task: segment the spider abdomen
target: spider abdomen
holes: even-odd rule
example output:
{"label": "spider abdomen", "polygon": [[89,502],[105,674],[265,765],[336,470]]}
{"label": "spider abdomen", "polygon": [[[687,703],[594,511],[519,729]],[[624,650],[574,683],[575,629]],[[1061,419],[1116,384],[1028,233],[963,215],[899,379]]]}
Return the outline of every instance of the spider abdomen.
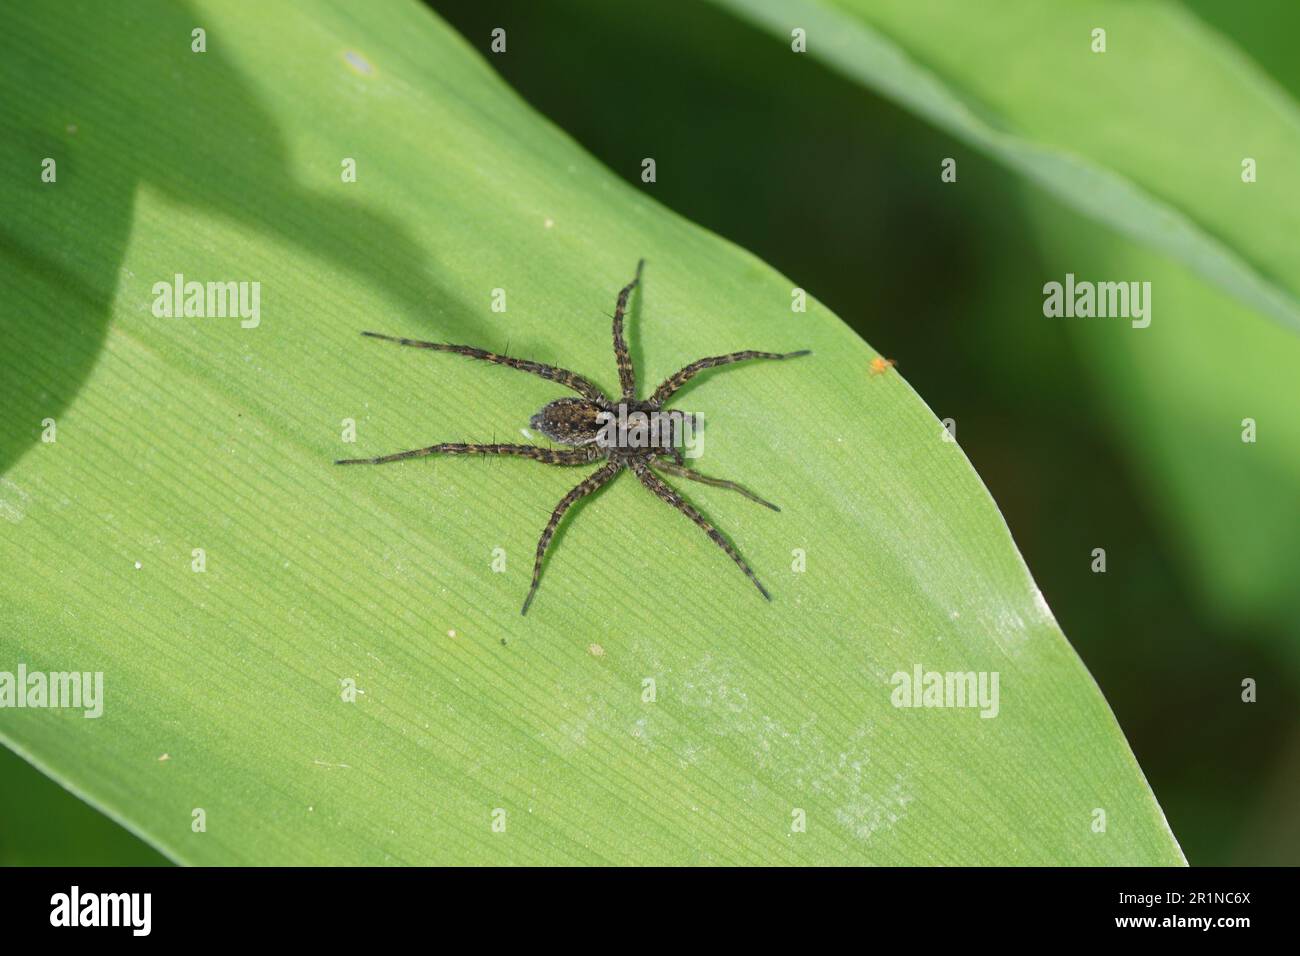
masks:
{"label": "spider abdomen", "polygon": [[530,426],[557,443],[568,445],[584,445],[594,443],[599,435],[602,424],[601,415],[602,409],[595,403],[581,398],[561,398],[549,403],[530,419]]}

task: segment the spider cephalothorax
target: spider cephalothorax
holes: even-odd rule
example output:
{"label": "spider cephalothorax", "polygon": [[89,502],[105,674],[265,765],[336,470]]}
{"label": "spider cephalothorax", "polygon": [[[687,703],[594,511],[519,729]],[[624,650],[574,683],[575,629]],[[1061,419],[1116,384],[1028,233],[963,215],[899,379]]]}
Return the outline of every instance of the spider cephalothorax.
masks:
{"label": "spider cephalothorax", "polygon": [[784,353],[745,351],[698,359],[663,382],[647,400],[637,400],[635,374],[623,332],[623,319],[630,295],[640,280],[643,261],[638,264],[636,277],[621,290],[613,317],[613,341],[622,392],[619,401],[612,401],[588,379],[565,369],[510,357],[468,346],[426,342],[368,332],[361,334],[409,346],[454,353],[526,371],[566,386],[582,397],[558,399],[547,404],[529,421],[533,428],[565,448],[554,449],[529,445],[445,443],[373,458],[339,460],[338,464],[377,464],[437,454],[485,454],[526,457],[551,465],[582,465],[604,460],[604,464],[570,491],[555,508],[537,546],[531,584],[521,611],[525,615],[537,590],[545,552],[564,514],[576,502],[606,484],[624,468],[631,470],[645,487],[662,500],[684,513],[727,553],[767,599],[771,597],[733,546],[688,502],[658,476],[655,471],[734,490],[774,511],[779,509],[736,483],[703,475],[683,464],[682,436],[698,425],[698,417],[662,407],[686,382],[705,369],[750,359],[785,359],[808,354],[807,350]]}

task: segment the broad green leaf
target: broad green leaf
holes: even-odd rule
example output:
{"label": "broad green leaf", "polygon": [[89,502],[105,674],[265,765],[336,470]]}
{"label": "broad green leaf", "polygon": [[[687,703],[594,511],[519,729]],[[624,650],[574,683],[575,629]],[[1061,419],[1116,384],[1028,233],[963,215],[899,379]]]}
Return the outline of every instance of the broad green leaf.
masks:
{"label": "broad green leaf", "polygon": [[26,763],[16,754],[0,746],[0,862],[0,866],[75,866],[130,865],[149,866],[168,865],[165,858]]}
{"label": "broad green leaf", "polygon": [[[1182,855],[1105,701],[1055,623],[991,500],[959,448],[897,372],[869,374],[873,351],[816,302],[792,312],[792,283],[742,251],[676,217],[602,168],[518,99],[463,40],[417,4],[159,4],[17,7],[4,14],[0,84],[23,93],[0,104],[5,289],[0,499],[0,670],[103,671],[104,716],[41,708],[0,709],[0,740],[177,861],[192,863],[1182,863]],[[362,338],[360,329],[469,343],[570,366],[611,390],[616,384],[607,312],[641,256],[649,262],[630,317],[632,351],[646,388],[695,357],[743,348],[815,350],[810,358],[716,370],[681,392],[681,407],[706,414],[704,471],[743,482],[784,507],[777,515],[722,489],[683,489],[736,543],[774,595],[769,605],[700,530],[624,476],[575,511],[556,539],[531,614],[519,616],[537,536],[556,501],[587,472],[510,460],[424,460],[374,468],[334,468],[331,459],[453,440],[519,440],[532,412],[564,391],[536,377]],[[174,277],[261,282],[261,320],[155,317],[153,288]],[[916,669],[999,675],[998,709],[894,707],[895,675]],[[42,157],[58,158],[58,182],[39,182]],[[206,29],[207,53],[190,52],[194,27]],[[343,159],[357,160],[357,182],[341,182]],[[356,420],[357,443],[342,442],[344,419]]]}
{"label": "broad green leaf", "polygon": [[1152,283],[1154,310],[1150,327],[1133,330],[1125,320],[1060,321],[1082,352],[1091,378],[1139,479],[1176,540],[1179,555],[1196,582],[1203,612],[1226,622],[1253,622],[1248,634],[1267,621],[1279,625],[1279,650],[1300,665],[1300,611],[1294,570],[1300,562],[1300,420],[1295,416],[1300,340],[1256,315],[1165,256],[1123,240],[1046,201],[1027,202],[1038,229],[1037,245],[1048,269],[1100,276],[1139,276]]}
{"label": "broad green leaf", "polygon": [[[1101,0],[1089,4],[1010,0],[991,4],[949,0],[712,0],[791,44],[793,29],[804,30],[807,53],[1009,166],[1076,209],[1139,242],[1173,257],[1247,306],[1300,332],[1300,193],[1293,188],[1289,170],[1300,147],[1300,113],[1291,97],[1215,31],[1172,0]],[[1243,182],[1243,160],[1254,159],[1257,181]],[[1105,30],[1105,52],[1094,52],[1093,30]]]}

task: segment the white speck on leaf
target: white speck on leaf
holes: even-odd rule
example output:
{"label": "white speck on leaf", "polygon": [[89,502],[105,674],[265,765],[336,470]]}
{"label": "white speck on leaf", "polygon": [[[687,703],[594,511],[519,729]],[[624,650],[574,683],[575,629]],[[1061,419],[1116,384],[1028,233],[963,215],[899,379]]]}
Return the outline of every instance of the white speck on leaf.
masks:
{"label": "white speck on leaf", "polygon": [[13,523],[18,523],[25,517],[26,509],[31,497],[16,484],[7,478],[0,478],[0,516]]}
{"label": "white speck on leaf", "polygon": [[357,51],[349,50],[344,53],[344,60],[352,70],[360,75],[369,76],[374,73],[374,68],[364,56]]}
{"label": "white speck on leaf", "polygon": [[[863,840],[901,820],[912,797],[906,790],[903,775],[891,773],[872,759],[874,726],[867,720],[846,739],[830,740],[818,725],[817,714],[812,708],[796,727],[759,712],[726,664],[707,654],[681,679],[681,703],[692,711],[694,722],[710,735],[747,741],[754,767],[766,783],[793,796],[803,793],[834,796],[838,804],[834,814],[835,821],[856,838]],[[684,760],[695,760],[697,755],[684,749],[677,755]]]}
{"label": "white speck on leaf", "polygon": [[1043,618],[1057,626],[1056,620],[1041,591],[1035,587],[1032,595],[1035,608]]}

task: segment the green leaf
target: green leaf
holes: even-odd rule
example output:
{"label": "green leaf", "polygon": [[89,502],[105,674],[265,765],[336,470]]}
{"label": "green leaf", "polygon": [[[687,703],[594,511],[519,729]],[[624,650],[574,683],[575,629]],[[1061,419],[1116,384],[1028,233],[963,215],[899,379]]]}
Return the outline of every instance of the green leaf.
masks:
{"label": "green leaf", "polygon": [[14,753],[0,746],[0,867],[36,865],[43,866],[152,866],[169,865],[165,858],[26,763]]}
{"label": "green leaf", "polygon": [[1177,551],[1195,583],[1201,614],[1241,630],[1241,640],[1275,635],[1278,651],[1300,666],[1300,600],[1293,571],[1300,562],[1300,494],[1300,422],[1294,414],[1300,339],[1269,323],[1167,257],[1118,238],[1048,202],[1028,202],[1037,230],[1036,245],[1047,267],[1062,276],[1068,268],[1089,276],[1142,277],[1158,292],[1159,311],[1148,328],[1137,330],[1103,321],[1066,322],[1065,327],[1083,355],[1089,375],[1139,479],[1178,544]]}
{"label": "green leaf", "polygon": [[[807,54],[917,114],[1003,163],[1086,215],[1182,263],[1250,308],[1300,332],[1300,197],[1286,172],[1300,148],[1300,114],[1291,98],[1231,44],[1175,2],[1104,0],[1088,4],[1043,3],[1038,0],[1004,0],[993,17],[984,5],[951,0],[712,0],[790,43],[793,28],[805,30]],[[1256,160],[1257,182],[1242,182],[1245,158]],[[1106,52],[1093,52],[1093,32],[1105,30]]]}
{"label": "green leaf", "polygon": [[[417,5],[199,5],[156,3],[121,11],[87,7],[74,34],[59,4],[11,8],[0,42],[4,121],[18,132],[0,142],[6,184],[0,267],[5,288],[0,500],[0,669],[104,672],[104,716],[45,708],[0,709],[0,740],[177,861],[192,863],[1182,863],[1182,855],[1105,701],[1052,618],[992,501],[958,447],[896,371],[870,375],[871,349],[816,302],[792,312],[792,282],[615,178],[529,109],[459,37]],[[564,391],[520,372],[361,338],[360,329],[475,344],[573,368],[610,390],[616,385],[607,312],[641,256],[649,262],[630,314],[631,347],[645,389],[694,358],[743,348],[815,350],[809,358],[715,370],[683,390],[679,407],[706,414],[704,471],[742,482],[784,507],[777,515],[722,489],[682,488],[733,539],[774,595],[770,605],[694,525],[624,476],[573,512],[552,547],[531,613],[519,616],[537,536],[556,501],[587,472],[516,460],[427,459],[375,468],[334,468],[331,459],[455,440],[519,440],[531,413]],[[155,318],[153,288],[174,277],[262,283],[260,325],[244,329],[237,318]],[[998,710],[894,707],[896,672],[997,673]],[[39,183],[41,157],[58,158],[58,182]],[[189,51],[194,26],[207,30],[207,53]],[[340,182],[340,163],[357,159],[357,183]],[[357,443],[341,442],[344,419],[356,420]],[[506,290],[507,312],[492,312],[493,289]]]}
{"label": "green leaf", "polygon": [[[716,0],[717,4],[785,38],[796,24],[806,31],[808,54],[996,158],[1051,194],[1024,197],[1039,229],[1045,276],[1150,280],[1161,317],[1150,330],[1117,335],[1103,323],[1073,322],[1063,326],[1085,351],[1095,380],[1139,474],[1182,544],[1208,610],[1223,620],[1270,618],[1283,623],[1285,651],[1294,653],[1295,590],[1290,575],[1300,551],[1296,536],[1299,433],[1290,414],[1297,357],[1294,328],[1300,198],[1287,175],[1277,175],[1300,145],[1300,121],[1293,96],[1223,36],[1177,3],[1149,2],[1065,6],[1010,0],[994,18],[978,5],[933,0],[923,3],[846,0]],[[1254,29],[1253,48],[1277,31],[1278,13],[1206,7],[1205,12]],[[1267,439],[1245,445],[1239,436],[1246,416],[1267,427]],[[1241,160],[1256,159],[1258,182],[1241,182]],[[1106,29],[1106,53],[1092,52],[1092,30]],[[1282,329],[1263,326],[1260,314],[1282,320]],[[961,188],[985,185],[965,176]]]}

